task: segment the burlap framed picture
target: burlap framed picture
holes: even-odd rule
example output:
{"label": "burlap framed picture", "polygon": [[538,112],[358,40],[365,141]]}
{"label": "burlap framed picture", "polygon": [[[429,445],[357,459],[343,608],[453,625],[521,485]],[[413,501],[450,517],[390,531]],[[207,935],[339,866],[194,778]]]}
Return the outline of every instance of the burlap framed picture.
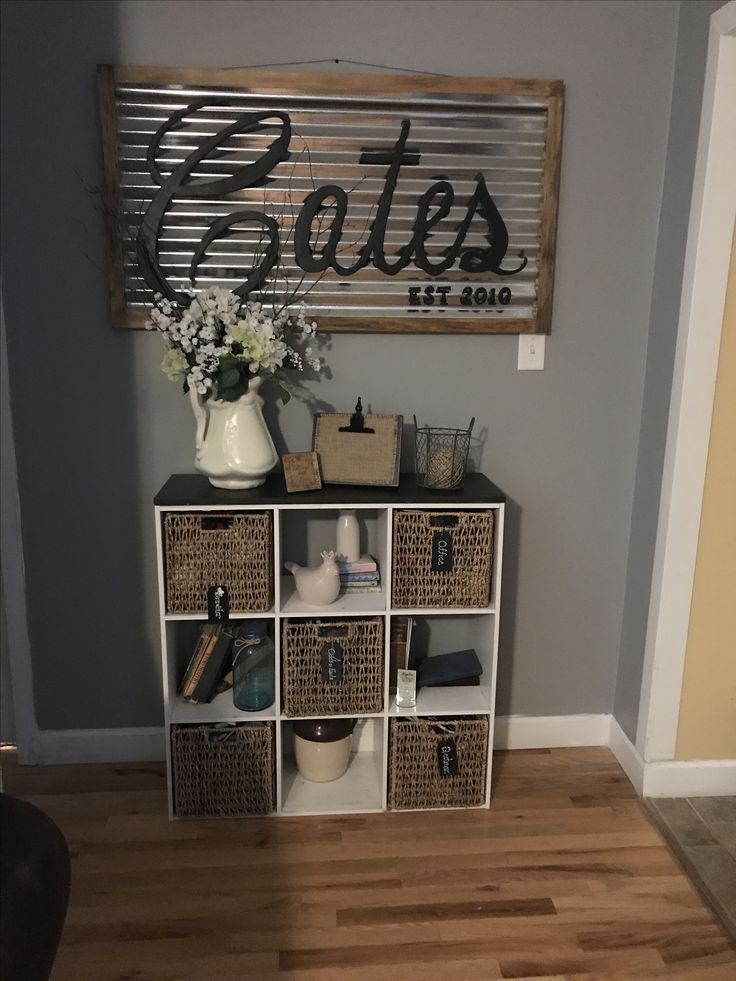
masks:
{"label": "burlap framed picture", "polygon": [[364,418],[365,432],[347,431],[351,422],[351,415],[346,413],[322,413],[315,416],[313,434],[313,450],[318,453],[323,483],[380,486],[398,486],[403,415],[366,414]]}

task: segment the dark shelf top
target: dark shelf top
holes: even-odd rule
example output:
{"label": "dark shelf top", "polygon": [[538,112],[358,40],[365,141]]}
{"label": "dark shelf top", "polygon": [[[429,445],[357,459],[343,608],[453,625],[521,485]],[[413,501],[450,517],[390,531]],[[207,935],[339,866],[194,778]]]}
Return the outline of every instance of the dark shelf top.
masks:
{"label": "dark shelf top", "polygon": [[283,475],[277,472],[268,476],[264,484],[256,489],[231,491],[213,487],[205,476],[198,474],[177,474],[170,477],[154,499],[155,504],[162,507],[178,507],[191,506],[214,507],[226,505],[278,505],[289,504],[306,505],[399,504],[422,504],[428,507],[437,506],[473,504],[499,504],[505,502],[505,495],[484,475],[475,473],[467,474],[462,487],[451,491],[428,490],[417,485],[414,474],[401,473],[399,487],[376,487],[337,485],[326,485],[321,490],[290,493],[286,491]]}

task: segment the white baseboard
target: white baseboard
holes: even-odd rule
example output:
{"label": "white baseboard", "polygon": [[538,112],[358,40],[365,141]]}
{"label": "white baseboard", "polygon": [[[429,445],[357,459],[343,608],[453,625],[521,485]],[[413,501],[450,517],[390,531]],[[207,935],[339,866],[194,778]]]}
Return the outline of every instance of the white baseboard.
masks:
{"label": "white baseboard", "polygon": [[696,761],[659,761],[645,762],[638,751],[625,734],[615,718],[611,718],[609,746],[640,796],[649,797],[736,796],[736,760]]}
{"label": "white baseboard", "polygon": [[496,717],[494,731],[494,747],[498,749],[534,749],[560,747],[603,746],[608,745],[610,721],[610,716],[605,714],[581,714],[579,715],[538,717],[534,716],[504,716]]}
{"label": "white baseboard", "polygon": [[688,797],[711,796],[736,796],[736,760],[711,760],[709,761],[672,761],[647,763],[645,767],[643,797]]}
{"label": "white baseboard", "polygon": [[37,730],[32,739],[32,744],[20,758],[21,763],[38,764],[81,763],[105,763],[159,761],[166,759],[164,727],[66,730]]}
{"label": "white baseboard", "polygon": [[615,718],[611,716],[608,745],[639,795],[642,796],[644,787],[645,764],[643,759],[636,748],[625,733]]}

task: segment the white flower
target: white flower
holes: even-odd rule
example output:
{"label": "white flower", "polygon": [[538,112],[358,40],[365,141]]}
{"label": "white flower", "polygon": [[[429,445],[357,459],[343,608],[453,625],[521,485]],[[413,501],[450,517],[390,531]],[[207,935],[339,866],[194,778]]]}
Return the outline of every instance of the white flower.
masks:
{"label": "white flower", "polygon": [[215,286],[196,293],[191,290],[184,290],[192,298],[185,309],[157,293],[147,327],[163,333],[165,352],[162,368],[172,379],[184,376],[192,389],[201,395],[216,394],[223,358],[227,358],[227,365],[231,370],[234,359],[242,364],[241,377],[245,382],[249,374],[278,379],[283,383],[288,383],[287,370],[303,371],[306,365],[318,372],[322,363],[307,344],[302,352],[293,345],[311,337],[316,329],[316,322],[307,323],[303,304],[296,312],[283,307],[277,313],[263,308],[260,302],[244,301],[231,291]]}

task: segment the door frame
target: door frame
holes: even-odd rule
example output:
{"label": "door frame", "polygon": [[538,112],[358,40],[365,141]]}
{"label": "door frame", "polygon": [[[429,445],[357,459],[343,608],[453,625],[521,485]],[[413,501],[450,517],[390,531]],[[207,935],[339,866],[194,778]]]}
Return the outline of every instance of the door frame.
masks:
{"label": "door frame", "polygon": [[732,0],[711,16],[703,100],[689,222],[653,572],[636,746],[645,763],[674,760],[706,468],[732,240],[736,215],[736,181],[733,167],[736,156],[736,1]]}

